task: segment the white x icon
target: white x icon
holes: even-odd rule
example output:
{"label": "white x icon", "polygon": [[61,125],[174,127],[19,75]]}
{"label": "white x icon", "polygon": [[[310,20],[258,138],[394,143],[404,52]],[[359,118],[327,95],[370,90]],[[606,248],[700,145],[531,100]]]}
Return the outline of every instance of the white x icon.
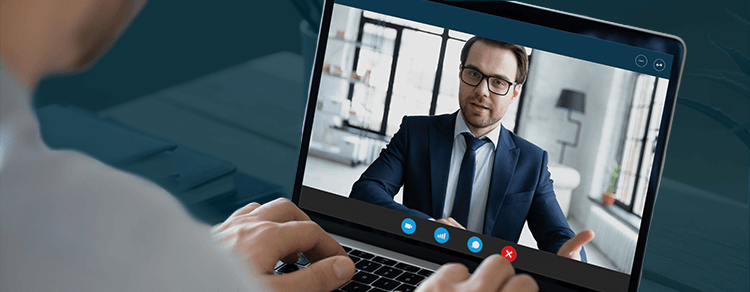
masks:
{"label": "white x icon", "polygon": [[512,258],[512,251],[508,250],[506,250],[506,256],[504,257],[508,258]]}

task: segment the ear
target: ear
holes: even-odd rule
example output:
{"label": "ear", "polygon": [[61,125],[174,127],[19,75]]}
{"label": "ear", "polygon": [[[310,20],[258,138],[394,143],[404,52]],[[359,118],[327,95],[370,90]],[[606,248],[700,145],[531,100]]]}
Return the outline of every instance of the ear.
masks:
{"label": "ear", "polygon": [[514,99],[519,96],[520,93],[522,89],[523,84],[517,84],[515,87],[514,85],[513,94],[511,98],[512,99]]}

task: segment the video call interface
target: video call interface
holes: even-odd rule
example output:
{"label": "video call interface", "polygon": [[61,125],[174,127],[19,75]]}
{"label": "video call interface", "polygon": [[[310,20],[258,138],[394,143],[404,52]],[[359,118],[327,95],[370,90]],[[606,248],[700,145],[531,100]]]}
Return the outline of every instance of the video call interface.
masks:
{"label": "video call interface", "polygon": [[[524,257],[541,260],[555,258],[562,244],[583,230],[592,230],[596,236],[572,259],[622,275],[630,275],[646,199],[669,79],[656,77],[664,63],[633,56],[633,63],[644,62],[653,73],[631,71],[554,53],[501,39],[475,38],[471,31],[459,31],[433,24],[422,23],[334,3],[324,58],[302,186],[364,203],[365,209],[397,211],[395,225],[383,230],[408,237],[425,224],[430,224],[430,238],[418,238],[427,243],[454,248],[464,254],[477,256],[498,253],[520,264]],[[473,177],[460,173],[473,167],[462,165],[470,139],[456,131],[471,126],[476,129],[494,129],[478,139]],[[520,53],[528,62],[526,77],[521,75]],[[361,218],[376,227],[382,218]],[[462,57],[463,46],[474,38],[473,42]],[[535,264],[528,263],[527,270],[534,271]],[[491,124],[499,118],[497,129]]]}

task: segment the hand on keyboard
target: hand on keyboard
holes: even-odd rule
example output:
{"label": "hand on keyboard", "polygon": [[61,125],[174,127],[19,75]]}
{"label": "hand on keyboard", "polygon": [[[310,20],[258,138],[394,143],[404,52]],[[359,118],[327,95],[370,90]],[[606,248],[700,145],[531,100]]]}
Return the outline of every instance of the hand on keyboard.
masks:
{"label": "hand on keyboard", "polygon": [[[247,266],[249,272],[257,272],[269,288],[275,291],[330,291],[346,283],[351,279],[355,271],[354,264],[342,247],[320,227],[291,202],[285,199],[278,199],[263,205],[252,203],[238,210],[223,223],[212,228],[212,234],[222,247],[241,259]],[[298,260],[298,253],[302,253],[311,264],[303,269],[291,269],[287,274],[275,275],[274,268],[279,260],[292,264]]]}
{"label": "hand on keyboard", "polygon": [[447,264],[438,269],[435,273],[425,280],[417,287],[416,291],[500,291],[504,292],[529,291],[539,291],[538,287],[534,279],[527,275],[516,275],[514,269],[508,260],[499,255],[492,255],[483,261],[473,274],[469,274],[468,270],[464,265],[458,264]]}

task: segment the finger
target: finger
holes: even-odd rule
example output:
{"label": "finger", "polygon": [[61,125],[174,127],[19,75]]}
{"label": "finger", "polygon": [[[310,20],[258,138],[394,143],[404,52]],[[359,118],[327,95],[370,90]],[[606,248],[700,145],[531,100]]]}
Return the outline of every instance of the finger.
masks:
{"label": "finger", "polygon": [[233,217],[242,215],[250,213],[262,205],[256,202],[252,202],[240,208],[231,214],[230,217]]}
{"label": "finger", "polygon": [[461,224],[451,217],[449,217],[446,219],[450,221],[454,227],[460,228],[464,230],[466,230],[467,229],[463,226]]}
{"label": "finger", "polygon": [[286,263],[294,263],[298,261],[300,257],[299,258],[299,253],[293,253],[289,255],[282,258],[281,260]]}
{"label": "finger", "polygon": [[505,258],[497,254],[494,254],[484,260],[474,272],[471,276],[467,284],[471,287],[474,287],[476,291],[498,291],[503,285],[507,281],[515,275],[515,271],[510,262]]}
{"label": "finger", "polygon": [[518,275],[511,278],[500,291],[503,292],[522,292],[535,291],[539,291],[539,288],[536,282],[531,276],[524,274]]}
{"label": "finger", "polygon": [[463,264],[450,263],[442,266],[429,277],[422,282],[417,288],[416,291],[420,292],[429,291],[455,291],[457,285],[469,278],[469,273],[467,268]]}
{"label": "finger", "polygon": [[559,255],[571,258],[575,257],[576,253],[580,252],[580,250],[583,246],[585,244],[591,241],[595,236],[593,231],[589,230],[584,230],[576,235],[575,237],[569,240],[559,249],[558,254]]}
{"label": "finger", "polygon": [[355,268],[354,264],[350,258],[343,256],[335,256],[314,263],[307,267],[291,273],[283,275],[272,275],[266,276],[267,281],[278,291],[331,291],[343,285],[354,276]]}
{"label": "finger", "polygon": [[445,280],[448,283],[452,283],[456,284],[464,281],[468,279],[470,275],[467,267],[462,264],[454,263],[450,263],[442,266],[431,276]]}
{"label": "finger", "polygon": [[292,221],[310,221],[310,218],[293,203],[285,198],[280,198],[263,205],[254,210],[252,216],[256,217],[261,220],[282,223]]}
{"label": "finger", "polygon": [[346,256],[345,252],[341,246],[317,224],[311,221],[295,221],[277,225],[276,230],[269,231],[258,238],[258,242],[272,242],[275,244],[269,244],[269,249],[265,251],[274,263],[280,259],[285,258],[292,254],[303,253],[310,262],[314,262],[331,256],[340,255]]}

